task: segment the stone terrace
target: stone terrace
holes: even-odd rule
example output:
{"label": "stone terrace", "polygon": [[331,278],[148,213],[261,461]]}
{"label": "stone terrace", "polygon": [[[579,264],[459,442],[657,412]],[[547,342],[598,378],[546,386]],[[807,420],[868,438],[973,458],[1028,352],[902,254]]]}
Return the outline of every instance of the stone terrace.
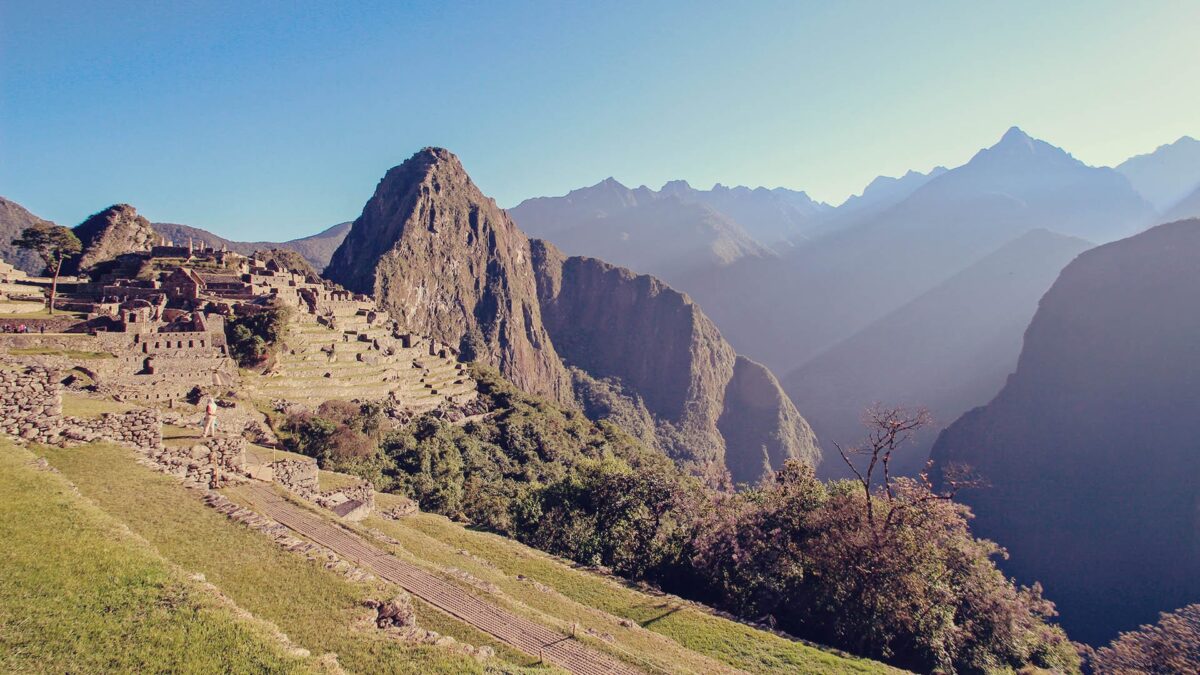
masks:
{"label": "stone terrace", "polygon": [[318,317],[304,312],[297,312],[290,325],[285,347],[280,350],[278,361],[269,373],[248,383],[260,397],[313,405],[331,399],[375,400],[393,398],[403,407],[418,412],[435,409],[445,402],[456,404],[465,403],[477,395],[476,386],[463,365],[455,360],[450,349],[427,339],[394,335],[384,313],[377,314],[368,303],[348,303],[334,309],[330,315]]}

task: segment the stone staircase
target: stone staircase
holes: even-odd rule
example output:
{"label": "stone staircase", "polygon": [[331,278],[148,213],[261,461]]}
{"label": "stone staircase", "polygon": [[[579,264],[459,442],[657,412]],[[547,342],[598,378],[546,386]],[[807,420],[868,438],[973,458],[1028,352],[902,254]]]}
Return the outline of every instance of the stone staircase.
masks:
{"label": "stone staircase", "polygon": [[453,359],[446,349],[424,339],[392,335],[385,314],[376,315],[371,306],[339,308],[331,319],[302,313],[293,318],[285,344],[273,369],[266,375],[252,378],[251,385],[259,396],[312,405],[331,399],[377,400],[393,397],[404,407],[417,412],[432,410],[444,402],[463,403],[476,397],[476,386],[463,364]]}

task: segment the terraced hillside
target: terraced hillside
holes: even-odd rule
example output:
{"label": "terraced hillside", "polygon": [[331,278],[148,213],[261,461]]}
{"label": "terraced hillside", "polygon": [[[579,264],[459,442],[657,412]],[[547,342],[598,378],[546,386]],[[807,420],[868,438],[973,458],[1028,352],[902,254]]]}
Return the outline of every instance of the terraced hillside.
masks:
{"label": "terraced hillside", "polygon": [[[131,451],[115,446],[94,444],[71,449],[33,448],[78,489],[79,498],[149,544],[171,568],[200,576],[239,610],[242,620],[268,637],[278,631],[289,641],[262,658],[297,659],[287,667],[268,663],[261,671],[343,669],[347,672],[472,672],[561,671],[416,597],[413,601],[419,625],[455,639],[434,644],[411,644],[375,627],[374,611],[362,605],[365,600],[392,597],[400,589],[379,577],[357,582],[342,572],[279,547],[268,537],[229,519],[205,504],[205,492],[188,489],[138,463]],[[853,673],[890,671],[875,662],[845,657],[721,618],[700,607],[671,596],[643,592],[499,537],[469,530],[440,517],[418,514],[396,521],[373,517],[358,525],[341,522],[333,514],[288,501],[292,510],[360,541],[374,556],[390,558],[458,593],[529,623],[533,632],[550,631],[629,670],[654,673],[777,672]],[[251,507],[263,488],[246,485],[223,489],[222,494]],[[0,471],[0,508],[11,509],[11,486],[20,474]],[[59,630],[41,648],[46,654],[70,653],[74,648]],[[0,594],[0,635],[8,635],[13,593]],[[478,660],[460,652],[463,644],[493,648],[494,655]],[[26,452],[0,439],[0,456],[10,458]],[[252,642],[226,649],[229,658],[244,658]],[[26,530],[38,531],[40,520],[19,521]],[[131,628],[107,623],[103,627],[121,633]]]}
{"label": "terraced hillside", "polygon": [[279,352],[277,363],[266,375],[251,377],[248,383],[257,396],[315,405],[330,399],[354,399],[367,400],[393,397],[406,407],[418,412],[432,410],[444,402],[463,403],[476,396],[476,387],[463,365],[452,358],[448,350],[427,339],[406,335],[394,336],[385,320],[378,317],[369,305],[340,307],[330,318],[299,312],[291,318],[285,345]]}

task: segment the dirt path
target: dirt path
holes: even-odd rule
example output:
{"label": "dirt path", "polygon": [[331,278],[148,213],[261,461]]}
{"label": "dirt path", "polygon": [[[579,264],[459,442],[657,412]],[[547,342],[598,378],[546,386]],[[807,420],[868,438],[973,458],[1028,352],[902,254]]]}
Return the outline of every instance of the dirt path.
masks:
{"label": "dirt path", "polygon": [[640,673],[637,669],[585,645],[570,637],[487,602],[442,579],[381,550],[361,537],[291,503],[266,486],[252,484],[243,493],[253,501],[256,510],[386,580],[397,584],[413,595],[527,653],[553,663],[573,673],[584,675],[598,675],[610,673]]}

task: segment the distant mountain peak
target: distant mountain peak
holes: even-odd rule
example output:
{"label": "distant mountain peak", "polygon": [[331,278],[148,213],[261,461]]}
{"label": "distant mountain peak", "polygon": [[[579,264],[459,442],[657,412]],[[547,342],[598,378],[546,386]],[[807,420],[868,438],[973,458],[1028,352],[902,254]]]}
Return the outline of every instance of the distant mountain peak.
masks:
{"label": "distant mountain peak", "polygon": [[978,166],[982,164],[998,163],[1010,171],[1012,162],[1020,163],[1031,162],[1084,166],[1085,165],[1065,150],[1040,139],[1034,138],[1015,125],[1005,132],[997,143],[976,153],[966,166]]}
{"label": "distant mountain peak", "polygon": [[1115,169],[1127,177],[1136,189],[1161,212],[1168,211],[1200,186],[1200,141],[1190,136],[1183,136],[1172,143],[1161,145],[1151,152],[1134,156],[1117,165]]}
{"label": "distant mountain peak", "polygon": [[1005,132],[999,142],[1000,144],[1013,143],[1022,143],[1027,144],[1032,143],[1034,139],[1017,126],[1014,125]]}
{"label": "distant mountain peak", "polygon": [[690,192],[694,189],[687,180],[679,179],[667,181],[658,192],[662,194],[677,194]]}

